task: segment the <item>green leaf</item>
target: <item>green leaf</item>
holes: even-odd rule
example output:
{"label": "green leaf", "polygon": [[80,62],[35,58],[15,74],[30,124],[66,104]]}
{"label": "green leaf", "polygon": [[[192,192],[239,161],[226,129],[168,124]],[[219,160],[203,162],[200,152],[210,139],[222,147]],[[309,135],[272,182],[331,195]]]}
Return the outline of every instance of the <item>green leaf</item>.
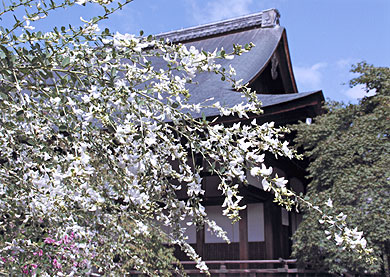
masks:
{"label": "green leaf", "polygon": [[2,45],[0,45],[0,57],[3,58],[7,57],[9,54],[9,50],[5,47]]}
{"label": "green leaf", "polygon": [[0,92],[0,95],[1,99],[6,100],[8,99],[8,95],[2,92]]}
{"label": "green leaf", "polygon": [[70,61],[70,57],[65,57],[62,61],[61,65],[63,66],[61,67],[67,67],[69,65]]}
{"label": "green leaf", "polygon": [[26,140],[28,141],[26,142],[28,145],[33,146],[36,144],[34,140],[30,138]]}
{"label": "green leaf", "polygon": [[114,66],[111,70],[111,78],[115,78],[117,74],[117,70]]}
{"label": "green leaf", "polygon": [[6,54],[1,48],[0,51],[0,59],[2,59],[6,58],[7,55]]}

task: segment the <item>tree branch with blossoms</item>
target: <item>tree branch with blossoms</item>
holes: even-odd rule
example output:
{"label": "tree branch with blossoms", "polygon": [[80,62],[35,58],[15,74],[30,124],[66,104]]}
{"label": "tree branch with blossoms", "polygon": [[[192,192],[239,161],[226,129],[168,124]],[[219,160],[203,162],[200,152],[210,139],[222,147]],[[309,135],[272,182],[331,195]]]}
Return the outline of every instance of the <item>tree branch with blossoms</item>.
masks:
{"label": "tree branch with blossoms", "polygon": [[[217,109],[221,116],[232,115],[248,118],[249,113],[259,114],[261,105],[254,92],[234,79],[235,69],[226,70],[217,63],[221,59],[230,59],[249,51],[254,45],[241,46],[235,45],[232,53],[221,51],[207,52],[153,38],[100,31],[97,23],[130,2],[92,1],[104,6],[104,13],[79,28],[61,28],[45,33],[34,31],[33,21],[44,19],[52,10],[89,2],[77,0],[60,2],[46,1],[21,1],[4,8],[0,13],[13,13],[16,9],[27,8],[27,13],[10,28],[0,30],[0,110],[0,197],[1,230],[0,252],[3,274],[16,274],[68,275],[89,273],[94,268],[105,274],[123,274],[134,268],[148,275],[158,276],[182,269],[176,265],[172,250],[165,247],[165,243],[180,246],[202,271],[207,272],[207,266],[186,241],[184,219],[191,218],[191,223],[201,227],[206,224],[216,235],[228,240],[225,232],[208,217],[202,204],[201,172],[205,169],[195,165],[194,157],[200,155],[220,179],[219,187],[224,197],[224,214],[233,220],[239,220],[239,211],[246,208],[240,204],[239,184],[246,183],[246,171],[262,178],[264,188],[273,192],[278,202],[290,208],[294,203],[295,193],[285,188],[286,181],[282,178],[271,178],[272,169],[264,164],[265,152],[290,158],[297,156],[281,139],[286,128],[276,128],[270,123],[259,125],[254,120],[250,125],[236,124],[230,127],[203,119],[192,117],[190,111],[197,112],[206,107]],[[210,100],[205,103],[189,104],[190,95],[187,86],[201,71],[219,75],[247,99],[247,103],[228,108]],[[153,65],[156,60],[165,60],[166,70],[155,69]],[[187,190],[187,200],[179,200],[176,195],[185,186]],[[347,232],[341,236],[346,241],[357,232]],[[169,227],[173,231],[168,233],[162,231],[162,226]]]}

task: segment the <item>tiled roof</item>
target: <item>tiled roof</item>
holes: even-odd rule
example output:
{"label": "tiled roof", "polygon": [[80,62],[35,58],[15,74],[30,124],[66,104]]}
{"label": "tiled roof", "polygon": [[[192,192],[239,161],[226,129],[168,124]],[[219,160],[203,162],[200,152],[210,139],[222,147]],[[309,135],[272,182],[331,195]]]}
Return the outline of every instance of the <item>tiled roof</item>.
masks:
{"label": "tiled roof", "polygon": [[226,33],[260,27],[264,28],[269,27],[274,27],[279,25],[279,19],[280,15],[277,9],[270,9],[257,13],[232,19],[217,22],[179,30],[163,33],[156,35],[156,38],[163,38],[168,39],[173,42],[180,42],[199,39],[201,38],[218,35]]}
{"label": "tiled roof", "polygon": [[[160,34],[155,37],[168,39],[173,42],[180,42],[184,44],[188,47],[193,46],[200,50],[201,49],[212,52],[216,49],[224,48],[227,53],[233,50],[233,44],[244,45],[251,42],[256,45],[249,52],[236,57],[232,60],[222,59],[217,62],[223,67],[228,69],[230,65],[238,72],[234,79],[238,80],[242,79],[244,84],[252,80],[264,69],[271,59],[277,48],[282,40],[285,29],[279,26],[279,13],[276,9],[272,9],[242,17],[218,22]],[[196,76],[193,84],[189,84],[188,88],[191,95],[189,99],[189,104],[195,104],[202,103],[213,97],[212,103],[219,101],[222,106],[231,107],[242,102],[246,104],[246,99],[242,97],[242,94],[233,90],[228,82],[224,82],[220,80],[221,76],[211,72],[203,72]],[[307,98],[315,94],[323,94],[318,90],[317,92],[278,94],[258,94],[258,99],[263,103],[263,107],[268,107]],[[207,116],[215,116],[219,115],[218,110],[211,108],[203,108],[201,113],[190,112],[194,117]],[[162,68],[166,67],[166,62],[162,59],[157,59],[152,61],[156,68]]]}
{"label": "tiled roof", "polygon": [[[242,79],[244,84],[251,81],[268,63],[271,58],[281,39],[284,31],[284,27],[276,26],[271,28],[256,28],[233,33],[230,33],[219,36],[206,37],[201,39],[185,43],[186,47],[194,46],[198,49],[212,52],[216,49],[224,48],[227,53],[233,51],[233,44],[237,44],[244,45],[251,42],[256,45],[248,53],[244,53],[240,56],[235,56],[233,60],[223,59],[216,61],[223,67],[229,69],[230,64],[235,69],[236,73],[235,79],[238,80]],[[230,94],[239,95],[239,93],[232,91],[231,85],[227,82],[221,81],[221,76],[211,72],[204,72],[197,75],[194,79],[194,84],[187,85],[191,95],[190,101],[194,103],[200,103],[213,96],[218,102],[220,98],[228,97]],[[155,68],[166,68],[166,62],[161,58],[152,59],[153,64]]]}

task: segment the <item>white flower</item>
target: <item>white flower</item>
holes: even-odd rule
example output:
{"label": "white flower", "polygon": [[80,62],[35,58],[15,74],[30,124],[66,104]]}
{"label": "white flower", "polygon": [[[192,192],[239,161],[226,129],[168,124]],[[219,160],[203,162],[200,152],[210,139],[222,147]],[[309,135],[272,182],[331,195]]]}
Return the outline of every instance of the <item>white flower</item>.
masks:
{"label": "white flower", "polygon": [[61,101],[61,98],[59,97],[54,97],[56,98],[51,98],[50,100],[53,104],[57,106]]}
{"label": "white flower", "polygon": [[275,180],[275,184],[279,187],[282,188],[286,187],[285,186],[288,182],[288,180],[285,180],[284,177],[279,177],[281,178],[276,178]]}
{"label": "white flower", "polygon": [[26,21],[26,25],[23,26],[23,28],[31,30],[34,30],[36,28],[30,25],[30,20],[26,20],[25,23]]}
{"label": "white flower", "polygon": [[288,143],[289,145],[288,141],[285,141],[283,144],[282,149],[283,153],[288,157],[291,159],[293,158],[293,154],[291,150],[288,147]]}
{"label": "white flower", "polygon": [[256,175],[257,177],[260,172],[260,168],[258,167],[254,167],[250,170],[250,174],[255,177]]}
{"label": "white flower", "polygon": [[242,150],[247,151],[249,147],[253,146],[251,145],[253,144],[249,141],[246,141],[246,138],[243,138],[238,141],[239,146]]}
{"label": "white flower", "polygon": [[264,191],[268,191],[270,187],[270,183],[265,179],[263,179],[262,182],[262,186]]}
{"label": "white flower", "polygon": [[76,0],[76,2],[75,3],[79,5],[82,5],[90,1],[88,0]]}
{"label": "white flower", "polygon": [[265,165],[266,164],[262,164],[262,167],[260,171],[260,174],[264,176],[268,176],[272,174],[273,170],[272,167],[270,167],[267,169]]}
{"label": "white flower", "polygon": [[88,155],[84,152],[82,152],[80,157],[80,161],[84,164],[85,164],[85,165],[89,163],[90,159],[91,159],[89,155]]}
{"label": "white flower", "polygon": [[134,229],[134,233],[137,234],[149,234],[148,226],[144,224],[144,223],[140,221],[136,221],[137,226],[138,227]]}
{"label": "white flower", "polygon": [[234,68],[230,65],[229,66],[229,75],[231,76],[235,76],[236,74],[236,72]]}
{"label": "white flower", "polygon": [[193,197],[191,196],[198,195],[202,195],[204,194],[204,190],[202,190],[202,186],[201,183],[197,182],[192,182],[187,185],[187,192],[188,196]]}
{"label": "white flower", "polygon": [[337,216],[337,220],[338,219],[342,221],[346,221],[345,220],[347,217],[348,216],[342,213],[344,212],[342,212]]}
{"label": "white flower", "polygon": [[149,137],[145,138],[145,144],[149,145],[150,146],[156,143],[156,137],[151,135],[152,136],[147,136]]}
{"label": "white flower", "polygon": [[262,164],[262,167],[253,167],[250,172],[252,176],[260,176],[258,175],[264,176],[268,176],[272,174],[272,167],[269,167],[268,170],[264,164]]}
{"label": "white flower", "polygon": [[86,95],[82,96],[81,100],[82,99],[84,103],[86,103],[90,102],[91,98],[89,97],[91,96]]}
{"label": "white flower", "polygon": [[201,272],[205,272],[209,269],[208,268],[205,262],[203,261],[199,261],[196,265],[196,266]]}
{"label": "white flower", "polygon": [[360,243],[360,244],[363,249],[366,248],[367,244],[367,242],[365,238],[361,238]]}
{"label": "white flower", "polygon": [[335,240],[337,245],[341,245],[342,244],[344,240],[343,239],[339,234],[335,233]]}

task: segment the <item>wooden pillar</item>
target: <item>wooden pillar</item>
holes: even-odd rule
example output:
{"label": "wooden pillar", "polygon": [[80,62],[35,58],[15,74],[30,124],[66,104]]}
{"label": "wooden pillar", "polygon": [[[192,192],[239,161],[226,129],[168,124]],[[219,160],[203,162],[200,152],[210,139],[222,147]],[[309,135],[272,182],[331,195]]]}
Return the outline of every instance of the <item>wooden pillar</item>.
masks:
{"label": "wooden pillar", "polygon": [[264,229],[265,249],[265,258],[266,260],[270,260],[274,259],[274,242],[273,244],[274,238],[273,217],[272,211],[273,209],[273,203],[271,198],[264,203]]}
{"label": "wooden pillar", "polygon": [[[245,209],[240,211],[240,215],[241,219],[239,222],[239,256],[240,260],[248,260],[249,254],[248,233],[248,222],[247,224],[248,218],[247,213],[247,209]],[[240,264],[240,268],[243,269],[247,268],[247,264]]]}
{"label": "wooden pillar", "polygon": [[196,250],[197,254],[203,258],[204,258],[204,252],[205,236],[205,232],[204,227],[202,228],[197,230],[196,235]]}

